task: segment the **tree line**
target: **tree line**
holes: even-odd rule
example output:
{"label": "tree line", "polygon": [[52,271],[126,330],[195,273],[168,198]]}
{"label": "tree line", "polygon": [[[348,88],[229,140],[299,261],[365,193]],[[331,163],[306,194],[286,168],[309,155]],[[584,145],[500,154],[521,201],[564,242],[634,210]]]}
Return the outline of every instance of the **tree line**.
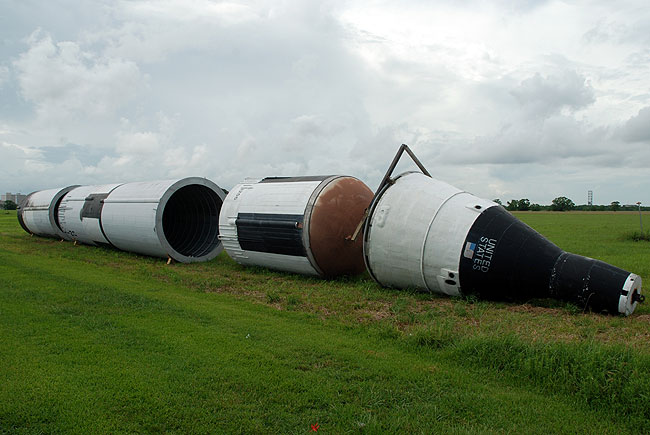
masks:
{"label": "tree line", "polygon": [[0,208],[4,209],[5,210],[16,210],[17,208],[17,204],[10,200],[5,200],[7,201],[0,202]]}
{"label": "tree line", "polygon": [[[576,205],[571,199],[561,196],[554,199],[550,205],[541,205],[536,203],[532,203],[526,198],[517,200],[513,199],[509,201],[504,205],[500,199],[494,199],[493,201],[503,206],[510,211],[568,211],[572,210],[581,211],[638,211],[638,205],[621,205],[619,201],[614,201],[607,205],[586,205],[588,204]],[[650,211],[650,207],[641,207],[641,211]]]}

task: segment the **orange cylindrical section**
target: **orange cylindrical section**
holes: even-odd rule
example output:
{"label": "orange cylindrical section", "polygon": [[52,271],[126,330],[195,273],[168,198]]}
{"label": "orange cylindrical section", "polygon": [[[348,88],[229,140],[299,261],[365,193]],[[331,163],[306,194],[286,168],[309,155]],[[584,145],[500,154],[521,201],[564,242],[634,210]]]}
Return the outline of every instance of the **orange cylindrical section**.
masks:
{"label": "orange cylindrical section", "polygon": [[372,201],[373,193],[363,182],[353,177],[339,177],[328,183],[318,195],[314,203],[309,222],[309,244],[314,260],[324,276],[352,275],[362,273],[365,269],[363,254],[363,244],[362,237],[357,237],[356,241],[351,241],[350,237],[354,232],[363,217],[365,211]]}

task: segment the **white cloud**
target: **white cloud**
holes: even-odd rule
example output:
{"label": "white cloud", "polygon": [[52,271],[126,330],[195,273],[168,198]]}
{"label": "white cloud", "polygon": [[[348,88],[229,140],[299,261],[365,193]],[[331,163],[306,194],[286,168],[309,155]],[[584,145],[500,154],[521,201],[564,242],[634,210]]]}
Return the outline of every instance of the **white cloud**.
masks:
{"label": "white cloud", "polygon": [[160,152],[161,145],[157,133],[146,131],[148,132],[124,133],[118,134],[116,149],[117,152],[122,155],[138,155],[142,156],[147,155],[154,155]]}
{"label": "white cloud", "polygon": [[78,43],[70,41],[54,42],[51,36],[37,30],[28,39],[29,49],[16,60],[14,64],[22,96],[35,105],[38,115],[43,119],[63,120],[68,117],[99,117],[110,115],[131,100],[144,83],[144,78],[134,62],[116,58],[108,58],[89,51],[84,51]]}
{"label": "white cloud", "polygon": [[223,1],[217,2],[206,0],[159,0],[155,1],[127,2],[119,2],[125,14],[143,20],[157,20],[183,22],[193,24],[204,21],[210,22],[216,19],[219,23],[237,24],[255,17],[256,13],[252,7],[240,3]]}

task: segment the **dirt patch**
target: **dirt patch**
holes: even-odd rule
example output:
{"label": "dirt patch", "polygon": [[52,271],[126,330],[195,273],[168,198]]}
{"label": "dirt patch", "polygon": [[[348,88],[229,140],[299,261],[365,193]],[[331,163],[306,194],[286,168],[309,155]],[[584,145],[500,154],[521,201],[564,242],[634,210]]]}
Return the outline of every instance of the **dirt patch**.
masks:
{"label": "dirt patch", "polygon": [[506,310],[510,312],[524,313],[545,314],[551,314],[560,316],[568,314],[565,311],[559,308],[551,308],[545,307],[535,306],[528,304],[517,304],[513,305],[506,306]]}
{"label": "dirt patch", "polygon": [[235,289],[235,288],[231,286],[225,285],[226,286],[221,286],[208,288],[203,291],[206,293],[227,293],[229,294],[238,293]]}
{"label": "dirt patch", "polygon": [[[376,321],[378,321],[392,316],[388,309],[382,310],[362,309],[358,309],[360,310],[355,310],[357,314],[366,318],[370,318]],[[363,318],[361,317],[358,319],[360,320]]]}

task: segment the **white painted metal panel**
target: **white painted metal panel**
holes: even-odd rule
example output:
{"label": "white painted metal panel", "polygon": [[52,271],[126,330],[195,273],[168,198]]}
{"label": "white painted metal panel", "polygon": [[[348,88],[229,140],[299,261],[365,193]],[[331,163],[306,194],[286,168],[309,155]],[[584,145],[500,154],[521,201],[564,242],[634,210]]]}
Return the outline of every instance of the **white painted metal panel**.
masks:
{"label": "white painted metal panel", "polygon": [[64,196],[59,207],[59,224],[64,233],[68,235],[71,239],[85,244],[96,245],[99,243],[109,244],[103,233],[99,217],[86,217],[82,216],[82,211],[88,197],[94,195],[108,194],[121,184],[108,184],[104,185],[82,186],[75,188]]}
{"label": "white painted metal panel", "polygon": [[278,270],[318,276],[319,272],[314,268],[307,257],[296,256],[246,250],[242,249],[239,242],[236,222],[239,213],[264,213],[273,214],[304,215],[307,204],[312,194],[322,182],[322,180],[314,181],[286,182],[260,183],[260,179],[246,179],[231,190],[227,196],[222,207],[219,219],[219,237],[227,253],[239,264],[251,266],[260,265]]}
{"label": "white painted metal panel", "polygon": [[102,225],[107,238],[112,245],[122,250],[153,256],[165,257],[169,254],[162,245],[157,233],[156,224],[157,209],[161,198],[165,191],[178,180],[163,180],[165,181],[140,182],[123,184],[114,190],[105,200],[101,215]]}
{"label": "white painted metal panel", "polygon": [[275,270],[302,274],[304,275],[319,276],[319,274],[312,265],[307,257],[292,256],[272,253],[249,251],[244,251],[244,254],[237,257],[237,262],[243,265],[250,266],[263,266]]}
{"label": "white painted metal panel", "polygon": [[378,200],[369,219],[364,249],[367,265],[374,278],[382,284],[402,288],[415,287],[450,295],[460,295],[458,272],[462,246],[468,231],[482,210],[497,204],[479,198],[445,183],[418,173],[406,173],[397,178],[394,184],[385,189]]}
{"label": "white painted metal panel", "polygon": [[257,182],[253,183],[246,181],[232,189],[233,194],[233,201],[237,203],[237,213],[270,213],[293,214],[304,214],[307,203],[311,195],[314,191],[322,182],[322,180],[315,181],[260,183]]}
{"label": "white painted metal panel", "polygon": [[35,192],[27,196],[20,206],[19,212],[19,219],[29,232],[40,236],[66,239],[70,239],[58,226],[58,219],[57,208],[62,197],[76,186],[70,186],[65,188],[50,189]]}
{"label": "white painted metal panel", "polygon": [[[159,257],[170,257],[179,262],[207,261],[217,256],[222,251],[222,246],[218,239],[218,216],[225,194],[216,184],[204,178],[191,177],[186,179],[130,183],[121,185],[113,190],[105,200],[101,214],[101,224],[107,240],[118,249]],[[168,216],[173,212],[179,216]]]}

